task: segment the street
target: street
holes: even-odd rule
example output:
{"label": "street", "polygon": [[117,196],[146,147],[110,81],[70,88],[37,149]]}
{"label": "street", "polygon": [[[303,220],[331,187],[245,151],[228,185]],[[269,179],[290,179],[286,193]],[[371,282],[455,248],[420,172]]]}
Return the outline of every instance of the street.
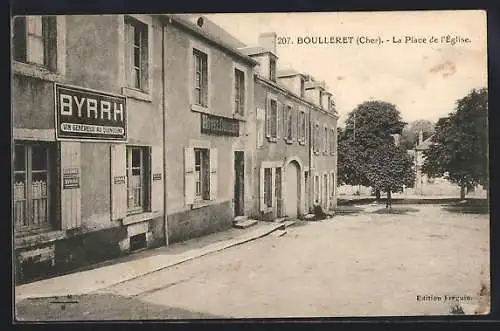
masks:
{"label": "street", "polygon": [[353,214],[344,214],[319,222],[299,222],[287,229],[287,233],[280,237],[273,233],[263,238],[237,246],[112,286],[86,297],[27,299],[17,304],[17,317],[21,320],[167,319],[190,318],[252,318],[390,316],[413,316],[450,314],[456,300],[452,296],[461,297],[462,306],[481,306],[481,313],[489,313],[489,303],[483,300],[479,305],[479,293],[487,293],[490,287],[489,270],[489,214],[463,214],[443,210],[439,205],[395,205],[393,214],[375,212],[384,206],[365,205],[354,209]]}

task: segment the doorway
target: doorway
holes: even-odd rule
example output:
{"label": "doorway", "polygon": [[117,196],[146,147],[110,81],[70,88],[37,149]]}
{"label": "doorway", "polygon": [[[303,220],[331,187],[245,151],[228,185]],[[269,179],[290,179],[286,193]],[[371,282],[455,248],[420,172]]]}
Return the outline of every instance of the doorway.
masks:
{"label": "doorway", "polygon": [[244,215],[244,151],[235,151],[234,154],[234,216],[240,216]]}
{"label": "doorway", "polygon": [[299,191],[300,187],[299,183],[299,169],[297,163],[292,161],[287,165],[286,172],[286,199],[285,203],[286,207],[286,215],[291,218],[297,218],[298,214],[298,210],[299,202],[298,204],[299,196]]}

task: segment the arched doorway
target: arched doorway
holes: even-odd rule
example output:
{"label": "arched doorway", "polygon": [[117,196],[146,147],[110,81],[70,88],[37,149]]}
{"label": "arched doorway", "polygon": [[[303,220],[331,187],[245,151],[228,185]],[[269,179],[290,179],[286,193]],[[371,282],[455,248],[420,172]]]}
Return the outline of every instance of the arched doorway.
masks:
{"label": "arched doorway", "polygon": [[285,201],[286,215],[291,218],[297,218],[298,215],[300,191],[300,175],[299,166],[296,161],[292,161],[286,165],[285,179],[286,191]]}

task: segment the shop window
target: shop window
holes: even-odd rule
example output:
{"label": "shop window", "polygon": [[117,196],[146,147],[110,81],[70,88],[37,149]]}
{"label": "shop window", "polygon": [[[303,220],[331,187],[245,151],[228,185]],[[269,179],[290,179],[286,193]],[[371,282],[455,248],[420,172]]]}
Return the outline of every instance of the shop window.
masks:
{"label": "shop window", "polygon": [[126,50],[125,54],[126,58],[126,79],[128,87],[147,91],[148,89],[148,25],[126,16],[125,21],[125,40]]}
{"label": "shop window", "polygon": [[240,115],[242,116],[244,115],[245,97],[245,76],[243,71],[237,69],[236,68],[234,72],[235,88],[235,99],[234,101],[235,105],[234,104],[235,113]]}
{"label": "shop window", "polygon": [[129,213],[134,213],[146,211],[149,209],[149,172],[150,174],[149,163],[150,157],[149,152],[149,148],[143,147],[134,147],[131,146],[127,147],[126,160],[127,188],[127,207]]}
{"label": "shop window", "polygon": [[209,149],[195,149],[195,198],[199,200],[210,200],[210,183],[209,160]]}
{"label": "shop window", "polygon": [[204,107],[208,107],[208,58],[207,54],[193,48],[194,66],[194,82],[193,91],[194,103],[199,106]]}
{"label": "shop window", "polygon": [[43,66],[53,71],[57,70],[57,60],[56,55],[57,51],[56,28],[56,17],[38,16],[28,16],[24,17],[17,17],[14,19],[13,32],[13,57],[17,61]]}
{"label": "shop window", "polygon": [[52,227],[51,221],[52,211],[52,203],[55,185],[53,183],[55,175],[55,166],[53,161],[54,155],[53,147],[49,144],[37,143],[16,143],[14,153],[14,176],[13,191],[14,208],[13,212],[15,229],[19,231],[48,228]]}

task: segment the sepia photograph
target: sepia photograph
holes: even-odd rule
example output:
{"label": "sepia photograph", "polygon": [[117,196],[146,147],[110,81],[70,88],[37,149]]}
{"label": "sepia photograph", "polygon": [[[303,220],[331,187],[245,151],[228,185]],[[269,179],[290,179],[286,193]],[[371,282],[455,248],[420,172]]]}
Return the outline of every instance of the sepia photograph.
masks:
{"label": "sepia photograph", "polygon": [[11,16],[11,190],[13,322],[254,319],[269,318],[474,316],[491,314],[487,20],[485,10],[424,10],[416,11],[240,13],[178,13]]}

